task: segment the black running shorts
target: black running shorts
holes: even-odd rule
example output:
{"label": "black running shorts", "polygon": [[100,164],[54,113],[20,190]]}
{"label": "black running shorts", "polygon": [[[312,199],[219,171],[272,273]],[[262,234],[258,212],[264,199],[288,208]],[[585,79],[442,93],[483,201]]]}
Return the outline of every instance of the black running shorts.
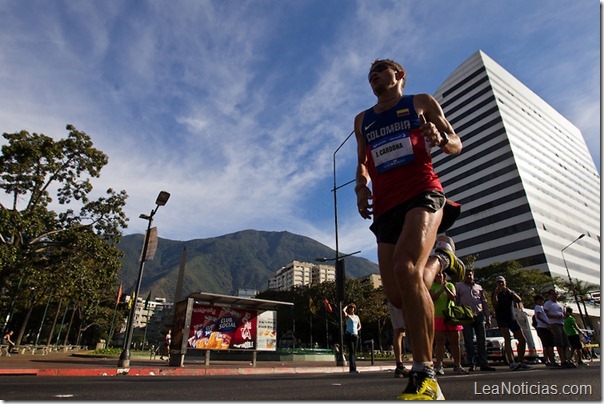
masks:
{"label": "black running shorts", "polygon": [[406,215],[412,208],[423,207],[433,212],[435,212],[442,208],[445,204],[446,199],[444,193],[437,191],[429,191],[418,195],[403,203],[387,211],[378,218],[374,220],[374,223],[370,226],[370,230],[375,234],[378,243],[396,244],[402,231]]}

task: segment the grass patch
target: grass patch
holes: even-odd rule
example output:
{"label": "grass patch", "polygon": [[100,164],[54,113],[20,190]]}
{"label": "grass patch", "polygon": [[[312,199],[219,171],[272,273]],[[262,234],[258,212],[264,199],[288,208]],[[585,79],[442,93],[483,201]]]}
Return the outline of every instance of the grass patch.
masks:
{"label": "grass patch", "polygon": [[[95,355],[114,356],[120,356],[123,350],[122,348],[112,347],[110,348],[97,349],[91,352]],[[149,350],[139,350],[131,349],[130,351],[130,355],[147,355],[149,354]]]}

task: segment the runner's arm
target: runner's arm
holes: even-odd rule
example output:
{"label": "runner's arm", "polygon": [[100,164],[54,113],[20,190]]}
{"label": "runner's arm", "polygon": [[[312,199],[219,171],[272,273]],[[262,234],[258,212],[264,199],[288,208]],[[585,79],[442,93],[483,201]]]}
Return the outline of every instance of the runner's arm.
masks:
{"label": "runner's arm", "polygon": [[[430,140],[433,145],[441,148],[444,153],[456,155],[460,153],[462,149],[462,145],[461,140],[449,122],[445,117],[444,113],[440,105],[433,96],[426,94],[418,94],[414,96],[414,107],[419,116],[423,116],[428,123],[422,127],[422,131],[426,139]],[[445,133],[448,140],[445,143],[445,137]]]}
{"label": "runner's arm", "polygon": [[371,218],[372,212],[372,206],[369,202],[372,197],[372,193],[368,186],[371,180],[367,166],[368,159],[366,154],[365,141],[361,129],[364,113],[364,111],[355,117],[354,127],[355,135],[357,142],[357,148],[358,162],[356,172],[356,182],[354,190],[357,196],[357,204],[359,213],[363,218],[367,219]]}

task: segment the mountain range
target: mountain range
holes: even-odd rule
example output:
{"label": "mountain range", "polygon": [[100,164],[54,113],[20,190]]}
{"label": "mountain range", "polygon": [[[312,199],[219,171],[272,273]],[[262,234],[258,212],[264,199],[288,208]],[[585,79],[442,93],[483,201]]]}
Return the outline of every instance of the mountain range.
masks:
{"label": "mountain range", "polygon": [[[277,232],[245,230],[239,232],[211,238],[178,241],[159,238],[156,252],[154,258],[145,262],[139,296],[144,297],[151,293],[152,298],[165,297],[169,303],[174,300],[181,258],[185,249],[185,274],[181,296],[186,296],[194,292],[205,292],[230,295],[236,295],[239,289],[267,290],[268,281],[278,270],[292,261],[315,262],[317,257],[336,258],[334,250],[310,238],[284,231]],[[144,240],[144,234],[125,235],[118,246],[124,253],[122,260],[123,266],[118,276],[124,287],[123,294],[130,294],[135,288],[140,266],[140,257]],[[354,278],[379,273],[378,265],[364,258],[351,256],[346,258],[346,276]]]}

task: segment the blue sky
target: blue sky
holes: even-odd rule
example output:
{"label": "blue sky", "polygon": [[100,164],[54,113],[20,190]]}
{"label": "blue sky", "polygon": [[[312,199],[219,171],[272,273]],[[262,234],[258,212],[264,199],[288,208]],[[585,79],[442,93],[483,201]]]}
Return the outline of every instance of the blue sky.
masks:
{"label": "blue sky", "polygon": [[[154,216],[160,237],[178,240],[213,237],[245,229],[286,231],[310,237],[335,248],[332,154],[352,130],[353,117],[376,101],[366,80],[369,64],[376,58],[393,58],[408,69],[407,93],[433,93],[454,69],[480,49],[546,101],[581,130],[599,171],[600,165],[600,3],[595,1],[527,0],[489,1],[385,0],[282,0],[60,1],[0,0],[3,27],[0,34],[0,128],[3,133],[25,130],[59,138],[67,135],[65,127],[69,122],[92,137],[94,145],[109,155],[109,163],[94,185],[99,194],[109,187],[129,192],[126,213],[131,219],[124,234],[143,233],[147,223],[137,216],[150,212],[160,189],[172,193],[171,200]],[[339,248],[344,253],[362,250],[362,255],[376,262],[374,239],[367,227],[371,224],[357,216],[352,185],[338,191]],[[355,144],[353,137],[336,154],[338,186],[354,178]]]}

